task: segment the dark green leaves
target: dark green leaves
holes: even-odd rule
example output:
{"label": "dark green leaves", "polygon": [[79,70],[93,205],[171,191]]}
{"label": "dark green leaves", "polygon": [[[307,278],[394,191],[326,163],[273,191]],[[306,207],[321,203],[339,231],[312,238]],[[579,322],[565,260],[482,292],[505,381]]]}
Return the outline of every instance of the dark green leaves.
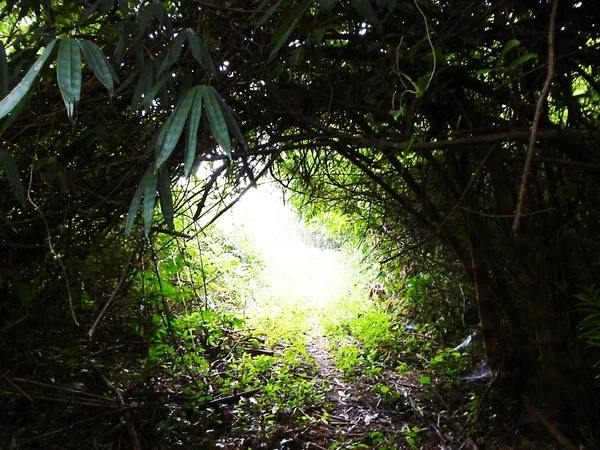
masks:
{"label": "dark green leaves", "polygon": [[187,91],[160,130],[155,140],[156,161],[145,173],[134,195],[126,218],[125,229],[126,235],[130,235],[143,198],[144,224],[145,235],[148,236],[152,223],[156,200],[156,193],[158,188],[162,213],[168,227],[173,229],[173,222],[174,210],[170,185],[170,178],[165,163],[174,150],[187,123],[186,143],[184,161],[184,172],[187,177],[192,168],[196,152],[197,136],[203,109],[213,135],[218,144],[231,159],[231,146],[230,131],[245,148],[246,144],[241,130],[238,125],[232,112],[218,93],[212,86],[197,86]]}
{"label": "dark green leaves", "polygon": [[59,50],[57,64],[57,78],[60,89],[66,108],[69,118],[73,118],[75,102],[79,101],[81,89],[81,58],[79,41],[70,38],[62,39]]}
{"label": "dark green leaves", "polygon": [[217,95],[215,89],[211,86],[201,86],[202,94],[205,105],[205,108],[211,130],[217,142],[231,159],[231,144],[227,126],[223,112],[224,104]]}
{"label": "dark green leaves", "polygon": [[1,119],[11,112],[28,93],[40,71],[44,66],[52,53],[56,40],[52,40],[45,49],[21,81],[0,103],[0,119]]}
{"label": "dark green leaves", "polygon": [[0,166],[4,169],[8,182],[8,183],[20,204],[25,208],[25,193],[22,185],[20,181],[20,176],[18,170],[17,165],[13,157],[9,152],[5,151],[0,151]]}
{"label": "dark green leaves", "polygon": [[277,55],[279,51],[289,38],[291,34],[302,19],[305,12],[314,0],[305,0],[286,14],[278,25],[273,34],[271,41],[273,48],[269,56],[269,61],[272,61]]}
{"label": "dark green leaves", "polygon": [[156,170],[168,159],[175,147],[180,137],[189,114],[195,95],[195,88],[187,92],[163,126],[157,137],[156,144],[157,155],[155,164]]}
{"label": "dark green leaves", "polygon": [[159,77],[174,64],[177,62],[181,55],[184,43],[187,41],[193,56],[201,66],[205,70],[213,76],[217,76],[217,70],[208,51],[200,39],[192,29],[188,28],[178,34],[176,38],[173,41],[167,53],[158,70],[157,77]]}
{"label": "dark green leaves", "polygon": [[112,72],[110,66],[106,57],[95,43],[85,40],[79,40],[86,61],[98,79],[106,88],[110,97],[114,94],[114,84]]}
{"label": "dark green leaves", "polygon": [[144,198],[144,228],[146,237],[148,237],[152,221],[156,198],[157,177],[151,165],[146,171],[138,187],[137,188],[129,208],[125,224],[125,234],[130,236],[136,216],[137,215],[142,198]]}
{"label": "dark green leaves", "polygon": [[163,164],[158,171],[158,188],[161,208],[162,214],[169,229],[174,230],[174,221],[173,223],[174,210],[170,185],[170,178],[166,167]]}
{"label": "dark green leaves", "polygon": [[199,86],[189,90],[184,96],[158,133],[155,143],[156,155],[155,167],[157,171],[171,154],[179,140],[186,122],[188,126],[184,168],[185,175],[189,175],[194,160],[197,135],[203,108],[209,125],[213,135],[218,144],[231,159],[231,141],[229,133],[231,132],[238,141],[245,147],[245,140],[232,112],[215,89],[211,86]]}
{"label": "dark green leaves", "polygon": [[110,97],[114,94],[114,76],[106,57],[95,43],[85,40],[80,40],[69,38],[65,38],[61,42],[58,54],[57,67],[57,74],[58,82],[68,114],[69,118],[73,118],[74,109],[75,103],[79,101],[80,97],[82,80],[81,75],[82,66],[81,59],[81,52],[82,50],[86,61],[98,79],[107,89]]}
{"label": "dark green leaves", "polygon": [[129,208],[125,224],[125,234],[130,235],[143,198],[144,235],[148,237],[153,222],[154,212],[156,204],[156,194],[158,189],[162,214],[169,229],[174,229],[173,220],[174,212],[171,189],[170,188],[170,178],[167,169],[163,165],[156,173],[152,165],[146,171],[135,193]]}
{"label": "dark green leaves", "polygon": [[188,123],[185,154],[184,159],[184,175],[187,177],[190,173],[194,162],[197,140],[198,129],[201,117],[202,107],[202,96],[198,89],[194,89],[194,99],[190,113]]}
{"label": "dark green leaves", "polygon": [[[58,83],[69,118],[73,118],[75,103],[80,99],[82,80],[82,72],[81,51],[83,50],[84,55],[90,67],[98,79],[107,89],[111,97],[114,91],[114,77],[107,59],[96,44],[89,41],[66,38],[61,40],[56,64]],[[0,120],[16,108],[28,95],[39,73],[49,59],[57,41],[52,40],[18,85],[0,102]],[[3,58],[4,52],[3,46],[0,50],[0,91],[4,90],[7,69],[3,69]]]}

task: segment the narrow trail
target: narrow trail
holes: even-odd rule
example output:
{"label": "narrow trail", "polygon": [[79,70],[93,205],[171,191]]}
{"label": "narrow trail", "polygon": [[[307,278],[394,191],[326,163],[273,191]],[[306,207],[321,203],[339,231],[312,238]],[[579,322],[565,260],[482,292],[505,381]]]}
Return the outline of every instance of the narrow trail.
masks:
{"label": "narrow trail", "polygon": [[352,448],[405,448],[399,445],[404,430],[410,431],[409,418],[405,406],[417,408],[414,396],[421,388],[391,370],[379,375],[385,378],[387,384],[395,384],[398,392],[403,392],[403,401],[396,410],[384,402],[381,394],[372,390],[377,381],[372,378],[360,377],[348,379],[341,370],[336,367],[328,338],[323,335],[321,328],[317,325],[313,330],[306,348],[308,355],[313,358],[317,368],[317,376],[324,382],[328,412],[327,420],[319,426],[312,429],[309,435],[310,439],[303,448],[309,449]]}

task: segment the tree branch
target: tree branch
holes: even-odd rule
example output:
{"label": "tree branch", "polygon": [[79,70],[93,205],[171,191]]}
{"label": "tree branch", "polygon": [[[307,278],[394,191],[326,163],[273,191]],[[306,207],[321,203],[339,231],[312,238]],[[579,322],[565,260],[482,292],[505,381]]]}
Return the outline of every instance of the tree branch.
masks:
{"label": "tree branch", "polygon": [[519,189],[519,193],[514,220],[512,227],[513,233],[517,233],[519,229],[524,201],[527,179],[531,168],[536,139],[537,131],[543,105],[548,95],[552,79],[554,75],[555,68],[554,39],[555,24],[558,4],[558,0],[554,0],[550,16],[548,39],[548,66],[546,79],[541,93],[537,103],[533,121],[527,157],[524,168],[521,184]]}

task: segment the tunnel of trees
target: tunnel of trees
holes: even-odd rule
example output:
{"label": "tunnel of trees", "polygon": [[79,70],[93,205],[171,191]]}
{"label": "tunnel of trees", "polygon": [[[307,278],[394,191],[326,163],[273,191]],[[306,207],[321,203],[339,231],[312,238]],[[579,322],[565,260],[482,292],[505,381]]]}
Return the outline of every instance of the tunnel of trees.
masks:
{"label": "tunnel of trees", "polygon": [[[378,246],[383,269],[396,274],[437,272],[465,287],[462,295],[447,295],[438,310],[457,327],[478,324],[488,365],[497,375],[491,389],[504,403],[502,414],[511,415],[530,402],[559,412],[558,422],[570,423],[568,434],[575,442],[597,443],[600,318],[599,270],[600,242],[600,108],[600,10],[593,0],[439,0],[200,0],[160,1],[96,0],[58,1],[8,0],[0,2],[0,271],[2,376],[30,376],[37,371],[32,341],[42,339],[59,347],[67,334],[85,342],[122,323],[140,319],[126,301],[139,282],[135,275],[153,266],[158,249],[168,248],[176,238],[192,242],[206,224],[265,176],[288,188],[306,216],[326,209],[352,216]],[[156,302],[157,314],[170,314],[165,297]],[[191,173],[202,173],[193,189],[184,181]]]}

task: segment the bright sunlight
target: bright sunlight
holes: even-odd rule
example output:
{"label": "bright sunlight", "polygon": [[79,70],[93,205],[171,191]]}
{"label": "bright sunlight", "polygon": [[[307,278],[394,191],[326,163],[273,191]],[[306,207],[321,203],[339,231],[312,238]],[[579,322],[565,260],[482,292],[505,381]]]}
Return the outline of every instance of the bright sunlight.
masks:
{"label": "bright sunlight", "polygon": [[322,334],[322,318],[337,310],[340,304],[357,295],[366,296],[367,281],[363,279],[357,262],[340,250],[318,246],[319,242],[300,220],[289,205],[285,203],[281,192],[265,184],[247,193],[239,203],[218,224],[225,232],[241,234],[259,254],[264,263],[261,279],[262,286],[252,303],[245,305],[249,323],[273,339],[282,339],[293,341],[304,335],[318,336]]}

